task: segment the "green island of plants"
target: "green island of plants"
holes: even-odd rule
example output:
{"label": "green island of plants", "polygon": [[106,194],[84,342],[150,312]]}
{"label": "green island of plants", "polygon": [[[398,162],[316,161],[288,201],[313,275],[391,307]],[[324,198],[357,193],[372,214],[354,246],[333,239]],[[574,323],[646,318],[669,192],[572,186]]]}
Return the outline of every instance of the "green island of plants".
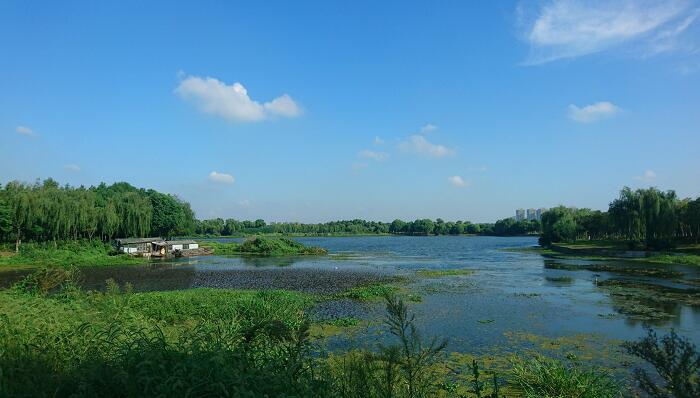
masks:
{"label": "green island of plants", "polygon": [[209,248],[217,255],[251,255],[274,256],[303,255],[324,255],[328,253],[325,249],[317,247],[308,247],[303,244],[287,238],[277,237],[254,237],[246,240],[241,244],[234,242],[227,243],[211,242],[206,242],[202,243],[203,247]]}

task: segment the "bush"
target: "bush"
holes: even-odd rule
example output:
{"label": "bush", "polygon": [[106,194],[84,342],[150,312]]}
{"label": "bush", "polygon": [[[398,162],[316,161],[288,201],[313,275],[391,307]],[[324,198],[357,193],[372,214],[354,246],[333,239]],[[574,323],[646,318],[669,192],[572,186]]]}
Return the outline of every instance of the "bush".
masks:
{"label": "bush", "polygon": [[[654,331],[649,328],[647,336],[636,342],[627,342],[623,345],[628,353],[643,359],[653,366],[657,373],[657,377],[653,377],[644,369],[635,369],[635,376],[641,389],[650,396],[656,398],[688,398],[700,396],[700,355],[694,344],[690,343],[687,338],[678,336],[674,330],[659,339]],[[657,383],[660,379],[664,384]]]}

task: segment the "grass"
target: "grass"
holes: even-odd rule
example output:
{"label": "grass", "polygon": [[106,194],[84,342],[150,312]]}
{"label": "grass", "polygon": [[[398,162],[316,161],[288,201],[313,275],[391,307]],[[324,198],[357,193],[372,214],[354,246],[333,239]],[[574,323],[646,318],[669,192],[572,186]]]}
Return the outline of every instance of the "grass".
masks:
{"label": "grass", "polygon": [[0,267],[32,267],[55,266],[95,266],[141,264],[148,260],[123,254],[117,254],[112,245],[98,241],[86,241],[49,242],[41,243],[25,243],[21,245],[19,253],[8,252],[0,257]]}
{"label": "grass", "polygon": [[327,254],[327,250],[317,247],[308,247],[291,239],[278,237],[252,237],[240,244],[235,242],[226,243],[210,242],[202,242],[202,246],[212,249],[214,254],[219,255],[251,255],[274,256],[305,255],[322,255]]}
{"label": "grass", "polygon": [[427,277],[432,278],[439,277],[458,276],[471,275],[475,273],[476,271],[469,269],[427,269],[423,270],[419,270],[415,273],[419,276]]}
{"label": "grass", "polygon": [[560,361],[538,357],[525,361],[517,361],[513,368],[513,383],[523,391],[525,398],[561,398],[565,397],[578,398],[623,398],[623,388],[609,375],[599,370],[582,368],[575,365],[567,365]]}

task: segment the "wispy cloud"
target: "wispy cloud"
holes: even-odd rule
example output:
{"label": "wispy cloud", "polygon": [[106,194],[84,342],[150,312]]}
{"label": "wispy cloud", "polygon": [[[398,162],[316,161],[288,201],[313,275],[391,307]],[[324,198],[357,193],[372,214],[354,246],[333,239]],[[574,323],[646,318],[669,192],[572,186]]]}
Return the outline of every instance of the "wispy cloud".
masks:
{"label": "wispy cloud", "polygon": [[387,160],[389,158],[389,154],[385,152],[379,152],[365,149],[359,152],[358,155],[361,158],[369,159],[380,162],[383,161]]}
{"label": "wispy cloud", "polygon": [[384,140],[378,136],[375,136],[374,140],[373,141],[374,145],[383,145],[385,142],[385,140]]}
{"label": "wispy cloud", "polygon": [[239,200],[237,203],[239,207],[241,207],[248,208],[252,206],[252,204],[250,200],[246,199],[242,200]]}
{"label": "wispy cloud", "polygon": [[284,94],[268,102],[262,104],[250,98],[246,89],[240,82],[229,85],[215,78],[207,77],[188,76],[183,79],[175,90],[178,95],[185,100],[194,103],[202,112],[222,117],[229,120],[243,122],[257,122],[274,116],[287,117],[295,117],[301,114],[301,109],[293,99],[288,94]]}
{"label": "wispy cloud", "polygon": [[437,126],[430,123],[428,123],[423,126],[420,128],[421,133],[426,133],[435,131],[439,128]]}
{"label": "wispy cloud", "polygon": [[235,180],[234,176],[224,173],[220,173],[216,171],[212,171],[209,175],[208,177],[210,181],[217,183],[226,184],[232,184],[236,181]]}
{"label": "wispy cloud", "polygon": [[65,166],[64,164],[64,169],[68,171],[74,172],[78,172],[82,169],[76,164],[66,164]]}
{"label": "wispy cloud", "polygon": [[456,152],[452,149],[440,144],[435,144],[430,142],[423,135],[412,135],[405,140],[399,143],[399,147],[402,151],[435,158],[440,158],[452,155]]}
{"label": "wispy cloud", "polygon": [[646,170],[641,176],[635,176],[634,178],[637,180],[648,183],[654,182],[657,176],[657,175],[654,171],[650,170]]}
{"label": "wispy cloud", "polygon": [[691,42],[684,42],[679,38],[692,27],[700,15],[700,8],[694,10],[691,14],[679,21],[664,29],[662,29],[651,39],[645,55],[649,56],[672,51],[684,49],[692,52],[695,48],[696,44]]}
{"label": "wispy cloud", "polygon": [[570,119],[580,123],[590,123],[611,117],[620,112],[620,108],[612,103],[611,102],[603,101],[580,107],[573,104],[568,106],[568,115]]}
{"label": "wispy cloud", "polygon": [[469,182],[464,180],[461,176],[452,176],[448,177],[448,180],[450,184],[456,187],[465,188],[463,187],[467,187],[471,184]]}
{"label": "wispy cloud", "polygon": [[677,21],[682,22],[665,37],[669,38],[679,36],[696,19],[687,17],[694,12],[687,0],[623,0],[601,1],[566,0],[550,0],[538,9],[529,9],[522,4],[519,8],[519,22],[524,31],[523,36],[530,46],[530,54],[526,64],[540,64],[560,59],[573,58],[610,49],[624,43],[641,42],[647,47],[653,44],[654,35]]}
{"label": "wispy cloud", "polygon": [[17,126],[15,130],[17,133],[28,137],[35,137],[38,135],[31,128],[24,126]]}

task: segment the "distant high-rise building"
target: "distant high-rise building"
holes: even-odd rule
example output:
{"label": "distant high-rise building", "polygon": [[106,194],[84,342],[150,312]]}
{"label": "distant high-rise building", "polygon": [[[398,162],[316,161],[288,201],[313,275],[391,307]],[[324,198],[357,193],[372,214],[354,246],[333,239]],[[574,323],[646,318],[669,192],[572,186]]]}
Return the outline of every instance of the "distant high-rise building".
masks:
{"label": "distant high-rise building", "polygon": [[532,221],[533,221],[537,219],[537,214],[535,209],[533,208],[529,208],[531,209],[527,209],[527,220]]}
{"label": "distant high-rise building", "polygon": [[538,208],[536,212],[536,218],[539,222],[541,220],[542,216],[543,213],[547,211],[547,208]]}
{"label": "distant high-rise building", "polygon": [[523,209],[517,209],[515,213],[516,215],[516,221],[524,221],[525,219],[525,210]]}

